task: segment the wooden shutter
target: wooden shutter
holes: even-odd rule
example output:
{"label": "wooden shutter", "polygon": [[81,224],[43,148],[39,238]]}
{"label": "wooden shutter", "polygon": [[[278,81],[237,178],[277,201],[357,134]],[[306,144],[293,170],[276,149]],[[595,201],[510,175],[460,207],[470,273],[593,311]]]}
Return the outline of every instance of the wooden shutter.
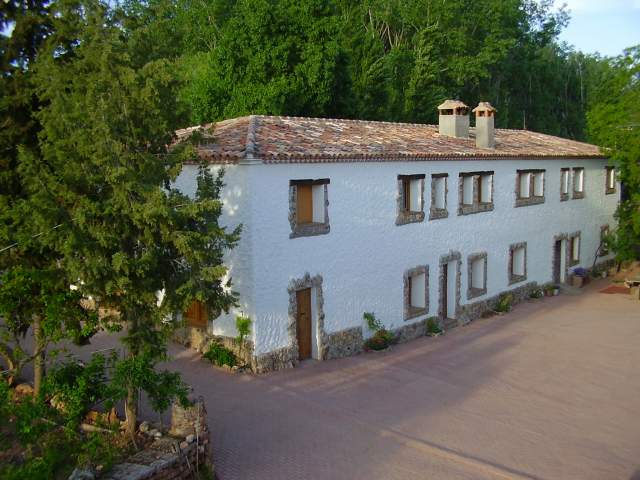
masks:
{"label": "wooden shutter", "polygon": [[201,328],[207,328],[208,319],[207,310],[205,305],[198,301],[194,301],[183,315],[185,319],[187,326]]}
{"label": "wooden shutter", "polygon": [[405,179],[402,181],[403,195],[403,209],[408,212],[412,209],[411,208],[410,189],[411,183],[410,179]]}
{"label": "wooden shutter", "polygon": [[297,187],[297,192],[296,221],[298,224],[313,223],[313,213],[312,190],[312,185],[308,184],[299,184]]}

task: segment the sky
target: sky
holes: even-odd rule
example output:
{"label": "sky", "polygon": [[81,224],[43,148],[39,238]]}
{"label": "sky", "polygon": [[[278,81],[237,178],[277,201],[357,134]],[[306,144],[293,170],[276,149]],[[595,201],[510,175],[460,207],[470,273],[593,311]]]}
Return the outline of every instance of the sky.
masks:
{"label": "sky", "polygon": [[621,54],[624,49],[640,43],[640,0],[554,0],[556,8],[566,3],[571,16],[570,23],[560,35],[560,40],[564,41],[585,53],[598,53],[609,56],[615,56]]}
{"label": "sky", "polygon": [[585,53],[599,53],[603,55],[612,56],[621,54],[624,49],[634,45],[640,44],[640,0],[555,0],[555,5],[560,6],[565,3],[570,11],[571,19],[569,25],[560,35],[560,39],[574,46]]}

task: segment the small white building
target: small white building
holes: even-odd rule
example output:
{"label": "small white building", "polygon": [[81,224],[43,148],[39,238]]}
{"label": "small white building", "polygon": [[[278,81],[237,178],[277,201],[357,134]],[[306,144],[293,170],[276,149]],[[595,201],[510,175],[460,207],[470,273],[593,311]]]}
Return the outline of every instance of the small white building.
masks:
{"label": "small white building", "polygon": [[[425,319],[435,315],[446,329],[474,320],[494,304],[502,292],[512,291],[516,301],[526,297],[536,286],[567,281],[574,266],[592,267],[604,232],[613,226],[619,191],[614,171],[596,146],[528,131],[493,129],[495,109],[483,102],[474,110],[476,127],[470,129],[468,107],[457,100],[441,104],[439,126],[331,119],[253,116],[234,119],[203,127],[214,140],[199,149],[213,169],[226,168],[223,224],[231,227],[243,223],[242,241],[227,258],[234,289],[240,294],[240,307],[204,324],[211,335],[235,337],[235,316],[242,313],[252,319],[253,366],[258,372],[294,365],[303,358],[330,359],[360,352],[368,332],[362,313],[371,312],[402,341],[425,334]],[[186,165],[178,180],[178,188],[189,194],[195,193],[197,165]],[[597,257],[598,263],[611,259],[607,255]]]}

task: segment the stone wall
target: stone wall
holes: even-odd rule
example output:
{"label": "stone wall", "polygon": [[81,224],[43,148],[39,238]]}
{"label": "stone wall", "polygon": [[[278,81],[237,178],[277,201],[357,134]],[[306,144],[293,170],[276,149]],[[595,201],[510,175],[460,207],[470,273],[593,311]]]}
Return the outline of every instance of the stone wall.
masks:
{"label": "stone wall", "polygon": [[215,473],[211,459],[210,448],[210,438],[206,418],[206,412],[203,399],[198,399],[192,406],[185,408],[175,404],[172,409],[172,423],[169,437],[159,438],[147,448],[128,458],[126,462],[116,465],[108,472],[99,478],[107,480],[177,480],[197,478],[197,472],[206,468]]}
{"label": "stone wall", "polygon": [[200,353],[205,353],[208,349],[210,344],[213,342],[219,343],[234,353],[239,360],[246,365],[253,366],[254,360],[253,352],[254,348],[252,340],[245,340],[241,348],[236,338],[224,336],[214,335],[202,328],[186,326],[175,330],[173,340]]}

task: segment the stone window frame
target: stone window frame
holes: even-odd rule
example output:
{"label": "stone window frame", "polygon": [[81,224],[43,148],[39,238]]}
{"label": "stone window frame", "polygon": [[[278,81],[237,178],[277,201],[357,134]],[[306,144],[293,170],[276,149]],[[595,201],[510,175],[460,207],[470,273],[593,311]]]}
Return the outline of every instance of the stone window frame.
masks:
{"label": "stone window frame", "polygon": [[[459,191],[458,214],[459,216],[464,215],[480,213],[494,210],[494,171],[477,171],[475,172],[459,172]],[[479,185],[481,181],[481,176],[491,175],[490,185],[491,193],[491,202],[480,202],[480,189]],[[464,177],[473,177],[473,204],[463,204],[464,192]]]}
{"label": "stone window frame", "polygon": [[[586,175],[584,167],[572,167],[572,199],[583,199],[585,196],[585,175]],[[576,190],[577,185],[577,181],[578,176],[576,175],[576,171],[582,171],[582,190],[580,191]]]}
{"label": "stone window frame", "polygon": [[[448,195],[448,173],[440,173],[436,174],[431,174],[431,200],[429,216],[429,220],[433,220],[440,219],[448,217],[448,205],[447,201]],[[444,183],[444,208],[435,208],[436,198],[436,192],[435,185],[437,179],[443,179]]]}
{"label": "stone window frame", "polygon": [[[570,267],[576,266],[580,263],[582,244],[581,231],[577,231],[572,233],[568,235],[568,250],[569,252],[567,264]],[[578,252],[577,259],[574,260],[574,256],[573,243],[575,238],[578,238]]]}
{"label": "stone window frame", "polygon": [[[527,242],[518,242],[510,245],[509,250],[508,275],[509,281],[509,285],[522,282],[527,279]],[[513,272],[513,260],[515,250],[519,249],[524,247],[524,275],[515,275]]]}
{"label": "stone window frame", "polygon": [[[429,308],[429,265],[421,265],[407,270],[403,273],[403,319],[406,321],[428,314]],[[425,307],[421,308],[416,308],[411,306],[410,289],[410,278],[413,276],[423,274],[425,275],[425,291],[424,293]]]}
{"label": "stone window frame", "polygon": [[565,262],[564,277],[566,282],[569,277],[569,262],[570,252],[569,233],[560,233],[554,236],[552,248],[554,253],[552,256],[552,276],[555,272],[556,262],[560,262],[560,266],[562,261],[561,257],[556,258],[555,251],[555,245],[557,241],[565,240],[565,248],[563,253],[561,250],[560,255],[565,255]]}
{"label": "stone window frame", "polygon": [[[546,179],[546,169],[520,169],[516,171],[515,203],[515,207],[521,207],[545,203]],[[521,184],[520,179],[522,174],[530,174],[529,183],[529,191],[530,195],[527,197],[521,197],[521,193],[520,188]],[[543,175],[542,182],[542,188],[543,194],[539,196],[534,195],[535,189],[535,175],[540,173]]]}
{"label": "stone window frame", "polygon": [[[469,300],[487,294],[487,281],[488,259],[488,253],[485,251],[469,255],[467,259],[468,282],[467,295],[467,300]],[[481,259],[484,260],[483,288],[472,287],[472,266],[474,262]]]}
{"label": "stone window frame", "polygon": [[319,274],[312,276],[307,272],[302,277],[290,280],[287,290],[289,296],[288,315],[288,332],[290,343],[290,355],[294,362],[299,361],[299,348],[297,336],[297,299],[296,292],[308,288],[315,288],[315,295],[316,299],[315,306],[316,330],[315,332],[317,340],[318,358],[324,358],[328,335],[325,331],[324,326],[324,303],[322,286],[323,282],[323,277]]}
{"label": "stone window frame", "polygon": [[[330,227],[328,209],[329,204],[328,195],[328,186],[330,183],[330,179],[324,178],[322,179],[298,179],[289,181],[289,220],[291,228],[290,239],[296,238],[321,235],[330,233]],[[315,222],[304,224],[297,224],[297,185],[324,185],[324,222]]]}
{"label": "stone window frame", "polygon": [[[614,194],[616,193],[615,167],[611,166],[606,166],[605,169],[605,195]],[[613,187],[609,187],[609,179],[610,171],[613,175]]]}
{"label": "stone window frame", "polygon": [[444,266],[453,261],[457,261],[456,288],[455,310],[456,314],[456,319],[460,318],[461,310],[460,301],[461,303],[461,284],[462,256],[460,252],[456,251],[450,251],[449,253],[440,257],[439,262],[440,267],[439,272],[438,284],[439,288],[438,299],[438,316],[442,319],[447,318],[447,312],[444,311],[444,300],[442,294],[444,290]]}
{"label": "stone window frame", "polygon": [[[426,175],[424,174],[412,174],[408,175],[400,174],[397,177],[397,215],[395,224],[398,226],[414,223],[423,222],[425,218],[424,207],[424,183]],[[420,211],[409,211],[404,209],[404,182],[408,180],[409,181],[420,180]]]}
{"label": "stone window frame", "polygon": [[[565,167],[567,168],[561,168],[560,183],[560,201],[565,201],[569,200],[569,193],[570,187],[572,183],[571,174],[571,168]],[[562,174],[563,172],[567,172],[568,188],[566,193],[563,192],[563,187]]]}
{"label": "stone window frame", "polygon": [[603,244],[603,240],[604,236],[609,234],[610,232],[610,225],[608,224],[604,224],[606,225],[601,225],[600,230],[600,245],[598,245],[603,247],[599,250],[599,257],[604,257],[610,254],[610,252],[608,248]]}

